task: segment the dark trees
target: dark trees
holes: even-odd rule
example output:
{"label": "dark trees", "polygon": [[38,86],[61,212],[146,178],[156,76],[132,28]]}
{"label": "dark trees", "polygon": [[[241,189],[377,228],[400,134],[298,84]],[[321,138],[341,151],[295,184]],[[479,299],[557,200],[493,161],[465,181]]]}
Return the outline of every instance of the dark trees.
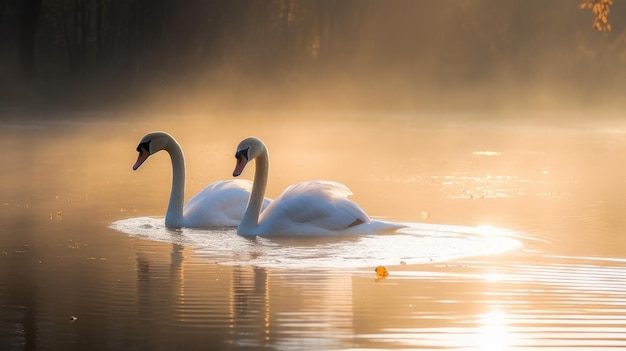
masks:
{"label": "dark trees", "polygon": [[23,0],[23,6],[20,18],[19,38],[18,47],[18,60],[22,77],[27,79],[32,78],[36,71],[35,50],[35,36],[37,32],[39,24],[41,12],[41,0]]}
{"label": "dark trees", "polygon": [[[620,19],[626,17],[625,7],[612,6],[613,0],[579,0],[581,8],[591,10],[594,16],[594,27],[607,32],[600,35],[586,26],[588,15],[566,0],[513,0],[505,2],[494,0],[469,0],[440,2],[425,0],[212,0],[8,0],[7,5],[0,6],[0,74],[9,75],[18,70],[22,77],[43,77],[45,87],[65,88],[103,98],[101,92],[133,99],[135,95],[156,92],[161,97],[184,91],[207,97],[211,89],[219,90],[229,85],[237,94],[240,88],[256,93],[259,87],[273,86],[288,89],[315,86],[322,90],[329,86],[352,85],[362,88],[432,91],[439,84],[441,91],[461,90],[503,81],[517,88],[527,83],[529,88],[568,81],[568,86],[588,86],[607,77],[616,82],[626,75],[626,29]],[[614,20],[612,29],[607,18],[610,9]]]}

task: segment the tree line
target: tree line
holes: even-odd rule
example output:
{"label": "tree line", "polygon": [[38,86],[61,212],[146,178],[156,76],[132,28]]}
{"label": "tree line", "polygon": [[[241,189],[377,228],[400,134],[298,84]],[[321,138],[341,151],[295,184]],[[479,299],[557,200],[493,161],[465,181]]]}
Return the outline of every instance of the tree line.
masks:
{"label": "tree line", "polygon": [[[390,72],[417,79],[437,80],[437,84],[458,84],[496,78],[511,70],[516,77],[541,76],[554,69],[563,77],[580,74],[582,82],[592,84],[601,78],[622,77],[626,56],[626,32],[621,20],[626,14],[625,9],[614,6],[612,0],[583,0],[578,7],[570,1],[514,0],[505,2],[492,0],[471,0],[438,2],[422,0],[269,0],[265,1],[243,0],[6,0],[1,12],[0,28],[4,33],[1,59],[4,66],[16,68],[5,74],[20,80],[47,79],[52,81],[66,78],[78,82],[106,82],[128,92],[139,91],[156,85],[227,80],[234,76],[251,80],[280,79],[307,81],[330,76],[368,80],[365,76],[387,77]],[[612,22],[607,20],[611,9]]]}

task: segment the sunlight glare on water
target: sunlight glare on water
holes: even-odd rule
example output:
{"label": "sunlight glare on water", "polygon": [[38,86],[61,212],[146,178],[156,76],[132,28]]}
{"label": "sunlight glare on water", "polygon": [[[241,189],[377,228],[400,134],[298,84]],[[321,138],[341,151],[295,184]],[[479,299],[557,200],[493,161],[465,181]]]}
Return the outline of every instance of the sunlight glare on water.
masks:
{"label": "sunlight glare on water", "polygon": [[479,349],[483,351],[495,351],[506,350],[512,343],[511,336],[508,332],[506,324],[506,314],[498,309],[494,309],[482,315],[480,332]]}

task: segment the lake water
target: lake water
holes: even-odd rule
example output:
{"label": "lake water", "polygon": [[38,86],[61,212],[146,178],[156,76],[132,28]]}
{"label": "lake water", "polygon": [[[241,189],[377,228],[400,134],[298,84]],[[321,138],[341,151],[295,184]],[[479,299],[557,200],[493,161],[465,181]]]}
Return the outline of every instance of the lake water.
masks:
{"label": "lake water", "polygon": [[[1,171],[0,176],[0,349],[5,350],[423,350],[623,350],[626,344],[626,122],[621,114],[535,113],[511,115],[452,114],[364,115],[347,114],[274,114],[249,112],[203,116],[151,116],[87,113],[64,117],[33,116],[6,118],[0,122]],[[248,239],[237,236],[234,230],[168,230],[162,226],[171,182],[171,166],[166,153],[154,154],[138,171],[132,171],[138,140],[152,130],[167,130],[181,142],[187,161],[187,199],[213,180],[231,179],[236,143],[251,134],[263,139],[270,149],[271,167],[268,196],[275,197],[287,186],[301,180],[330,179],[345,183],[355,194],[351,197],[374,218],[408,223],[398,234],[332,239]],[[384,264],[390,275],[379,278],[373,269]],[[242,177],[252,179],[251,168]]]}

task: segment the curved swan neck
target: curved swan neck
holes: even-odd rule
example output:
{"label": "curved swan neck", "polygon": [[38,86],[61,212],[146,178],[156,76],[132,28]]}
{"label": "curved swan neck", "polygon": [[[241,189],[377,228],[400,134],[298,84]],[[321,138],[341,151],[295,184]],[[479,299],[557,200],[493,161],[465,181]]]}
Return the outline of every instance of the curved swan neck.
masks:
{"label": "curved swan neck", "polygon": [[263,205],[267,183],[269,170],[269,156],[266,148],[260,155],[255,158],[255,172],[252,189],[246,211],[238,227],[238,234],[251,235],[255,234],[256,229],[258,226],[258,221],[260,212]]}
{"label": "curved swan neck", "polygon": [[167,227],[178,227],[182,226],[183,218],[183,208],[185,184],[185,164],[183,152],[179,144],[172,138],[165,149],[170,155],[172,166],[172,185],[169,202],[165,218],[165,223]]}

